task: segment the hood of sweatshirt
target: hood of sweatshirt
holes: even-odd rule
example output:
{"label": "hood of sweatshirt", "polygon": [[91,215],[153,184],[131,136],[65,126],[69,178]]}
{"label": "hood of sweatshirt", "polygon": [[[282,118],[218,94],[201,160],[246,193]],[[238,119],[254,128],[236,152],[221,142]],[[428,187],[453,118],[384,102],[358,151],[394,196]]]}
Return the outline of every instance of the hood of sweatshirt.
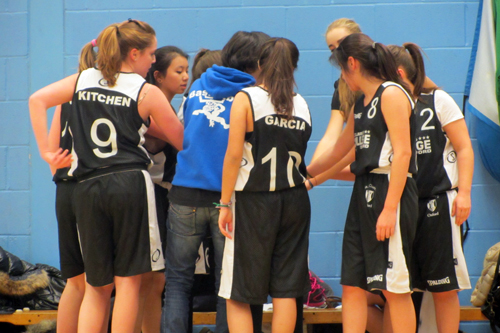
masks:
{"label": "hood of sweatshirt", "polygon": [[250,74],[231,68],[215,65],[211,66],[200,78],[202,86],[213,98],[217,100],[236,95],[237,92],[244,88],[255,84],[255,79]]}

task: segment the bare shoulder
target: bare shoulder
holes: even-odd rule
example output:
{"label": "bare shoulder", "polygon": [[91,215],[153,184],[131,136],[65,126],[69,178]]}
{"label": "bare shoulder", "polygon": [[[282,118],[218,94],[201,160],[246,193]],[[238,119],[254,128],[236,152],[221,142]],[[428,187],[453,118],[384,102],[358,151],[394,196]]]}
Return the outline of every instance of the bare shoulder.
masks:
{"label": "bare shoulder", "polygon": [[393,98],[403,98],[408,99],[408,98],[404,91],[402,87],[394,85],[388,85],[384,91],[383,91],[381,96],[384,98],[392,99]]}
{"label": "bare shoulder", "polygon": [[154,105],[157,103],[164,103],[164,99],[166,99],[166,98],[162,91],[156,86],[152,84],[146,83],[142,89],[139,98],[139,104],[143,104],[141,105],[146,106]]}
{"label": "bare shoulder", "polygon": [[408,116],[411,114],[412,104],[410,101],[410,96],[406,94],[400,86],[390,85],[382,92],[381,99],[382,113],[387,114],[392,114],[394,113],[399,114],[401,110],[405,110]]}
{"label": "bare shoulder", "polygon": [[249,101],[250,97],[244,91],[240,91],[235,95],[234,102],[238,101],[240,103],[249,103],[250,99]]}
{"label": "bare shoulder", "polygon": [[240,90],[235,96],[233,103],[232,110],[242,110],[251,109],[250,98],[245,92],[241,91]]}

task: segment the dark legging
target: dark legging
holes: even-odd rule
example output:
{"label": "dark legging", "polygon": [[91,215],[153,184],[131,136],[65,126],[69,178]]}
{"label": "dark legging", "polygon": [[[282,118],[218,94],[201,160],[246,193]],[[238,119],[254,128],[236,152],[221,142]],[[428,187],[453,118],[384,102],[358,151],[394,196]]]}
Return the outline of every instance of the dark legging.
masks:
{"label": "dark legging", "polygon": [[[263,305],[250,305],[250,307],[252,314],[253,325],[254,329],[254,333],[262,333]],[[296,322],[294,333],[303,333],[303,297],[297,297],[296,300],[297,313]]]}

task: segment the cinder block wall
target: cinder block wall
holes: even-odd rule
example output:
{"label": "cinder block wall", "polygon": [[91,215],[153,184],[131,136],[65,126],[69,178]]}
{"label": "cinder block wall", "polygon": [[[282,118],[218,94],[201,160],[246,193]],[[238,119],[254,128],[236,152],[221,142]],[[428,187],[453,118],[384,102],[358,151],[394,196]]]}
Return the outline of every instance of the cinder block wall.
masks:
{"label": "cinder block wall", "polygon": [[[340,72],[328,63],[329,52],[324,41],[324,32],[329,23],[340,17],[354,18],[374,40],[386,44],[400,44],[409,40],[423,47],[428,56],[426,63],[429,77],[452,95],[461,107],[462,98],[479,1],[375,0],[181,0],[106,1],[96,0],[0,0],[0,144],[0,246],[29,261],[48,263],[58,267],[57,236],[54,209],[54,189],[48,167],[40,158],[29,122],[27,100],[29,95],[41,87],[76,71],[78,54],[83,44],[95,38],[106,25],[132,18],[147,21],[156,29],[159,45],[177,45],[193,56],[199,48],[220,49],[236,30],[261,30],[271,35],[291,38],[300,49],[300,61],[296,75],[298,90],[306,99],[313,115],[313,133],[308,155],[309,159],[328,124],[333,84]],[[341,294],[339,283],[342,232],[352,186],[349,182],[330,181],[312,191],[313,219],[310,238],[310,268],[331,284],[337,294]],[[500,198],[500,185],[485,171],[477,153],[473,190],[473,206],[470,218],[471,231],[465,245],[465,250],[473,285],[481,272],[484,254],[489,247],[500,240],[500,219],[494,210]],[[470,323],[462,326],[468,332],[478,332],[486,330],[482,324]],[[474,120],[467,115],[468,126],[476,149]],[[470,291],[460,293],[461,304],[468,304]],[[180,102],[177,97],[172,104],[177,108]]]}

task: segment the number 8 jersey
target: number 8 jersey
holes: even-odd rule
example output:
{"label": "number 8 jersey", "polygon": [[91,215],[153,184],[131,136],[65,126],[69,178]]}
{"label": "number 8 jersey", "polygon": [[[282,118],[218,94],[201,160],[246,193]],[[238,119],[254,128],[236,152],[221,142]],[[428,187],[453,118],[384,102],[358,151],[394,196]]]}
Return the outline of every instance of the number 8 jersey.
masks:
{"label": "number 8 jersey", "polygon": [[[360,96],[356,102],[353,110],[355,123],[354,128],[356,160],[351,165],[351,172],[358,176],[371,172],[378,173],[389,173],[391,168],[393,155],[393,149],[387,125],[382,112],[381,103],[382,94],[387,87],[392,86],[396,86],[406,94],[413,110],[414,104],[412,99],[404,89],[400,85],[390,81],[386,81],[380,85],[373,97],[368,105],[364,106],[364,95]],[[408,173],[415,174],[417,170],[415,159],[414,149],[412,145],[412,156],[410,162]],[[412,129],[414,118],[413,114],[409,118],[412,141],[414,134]]]}
{"label": "number 8 jersey", "polygon": [[276,114],[268,92],[264,89],[258,86],[246,88],[241,91],[248,95],[252,109],[254,124],[254,131],[246,134],[242,161],[235,187],[235,191],[276,191],[294,187],[303,183],[306,178],[306,167],[304,159],[308,141],[311,135],[312,127],[310,111],[303,97],[296,93],[293,99],[294,106],[293,115],[289,120],[286,116]]}
{"label": "number 8 jersey", "polygon": [[[70,125],[74,141],[74,149],[73,156],[77,163],[77,167],[74,174],[77,178],[99,170],[115,166],[140,165],[147,166],[151,162],[146,151],[143,147],[144,135],[148,128],[138,113],[138,96],[146,81],[139,75],[134,73],[120,73],[114,87],[109,87],[99,70],[92,68],[82,72],[77,81],[73,102],[73,112],[70,117]],[[111,173],[113,169],[108,169]]]}

